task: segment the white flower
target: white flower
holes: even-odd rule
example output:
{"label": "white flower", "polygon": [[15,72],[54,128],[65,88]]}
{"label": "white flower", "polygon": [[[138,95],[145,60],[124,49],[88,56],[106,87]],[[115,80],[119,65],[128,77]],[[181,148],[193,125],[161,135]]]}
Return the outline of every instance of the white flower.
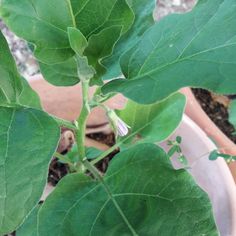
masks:
{"label": "white flower", "polygon": [[130,128],[126,123],[117,116],[117,134],[122,137],[127,135],[129,131],[128,128]]}
{"label": "white flower", "polygon": [[107,113],[107,115],[110,121],[111,126],[116,135],[117,137],[117,135],[122,137],[127,135],[129,131],[129,127],[130,128],[122,119],[118,117],[116,113],[112,110],[108,110]]}

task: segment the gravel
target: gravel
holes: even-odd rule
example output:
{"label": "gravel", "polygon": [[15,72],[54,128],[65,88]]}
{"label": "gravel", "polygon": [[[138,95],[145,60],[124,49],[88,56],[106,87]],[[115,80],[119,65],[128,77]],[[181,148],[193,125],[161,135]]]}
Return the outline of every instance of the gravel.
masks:
{"label": "gravel", "polygon": [[[39,70],[38,65],[33,55],[26,42],[18,37],[9,30],[4,24],[0,18],[0,30],[2,31],[6,38],[9,44],[10,48],[11,51],[16,61],[18,69],[21,74],[26,77],[26,78],[35,74],[39,73]],[[154,15],[155,19],[159,20],[163,17],[171,13],[182,13],[191,10],[194,5],[195,5],[196,1],[197,0],[158,0],[156,10],[154,11]]]}
{"label": "gravel", "polygon": [[157,6],[154,16],[155,14],[155,18],[158,20],[167,15],[171,13],[183,13],[189,11],[193,8],[197,1],[195,0],[158,0],[157,2]]}
{"label": "gravel", "polygon": [[19,71],[23,76],[28,77],[33,75],[39,73],[39,71],[37,63],[33,55],[26,42],[18,37],[9,30],[2,21],[0,18],[0,29],[6,38],[8,42],[11,51],[14,57]]}

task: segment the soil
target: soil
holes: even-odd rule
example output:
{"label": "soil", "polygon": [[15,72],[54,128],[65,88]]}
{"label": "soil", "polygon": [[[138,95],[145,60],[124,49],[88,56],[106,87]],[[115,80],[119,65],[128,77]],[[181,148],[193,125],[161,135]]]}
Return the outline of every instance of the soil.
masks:
{"label": "soil", "polygon": [[193,92],[198,101],[203,109],[211,119],[221,130],[224,133],[235,143],[236,143],[236,135],[232,134],[235,132],[234,126],[230,123],[228,119],[229,117],[228,110],[228,106],[230,102],[231,99],[235,99],[236,95],[226,96],[220,96],[203,89],[192,89]]}
{"label": "soil", "polygon": [[[54,186],[56,186],[59,181],[66,175],[69,173],[69,166],[60,162],[55,158],[54,158],[51,163],[50,165],[48,177],[48,182],[52,184]],[[108,134],[100,133],[95,133],[87,135],[87,137],[94,140],[107,145],[108,146],[113,146],[115,143],[115,137],[113,133]],[[95,166],[103,173],[105,173],[108,167],[109,161],[120,151],[117,149],[110,154]],[[66,149],[62,154],[64,154],[63,155],[67,153]],[[62,133],[63,132],[67,131],[64,129],[62,129]]]}

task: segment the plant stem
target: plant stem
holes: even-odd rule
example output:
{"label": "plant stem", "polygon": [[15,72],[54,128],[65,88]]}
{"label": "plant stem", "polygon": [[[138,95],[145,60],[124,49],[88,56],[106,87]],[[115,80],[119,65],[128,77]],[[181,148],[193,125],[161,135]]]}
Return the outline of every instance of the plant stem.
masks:
{"label": "plant stem", "polygon": [[51,115],[54,120],[58,123],[58,125],[72,130],[76,131],[78,128],[72,123],[66,120],[64,120],[62,119]]}
{"label": "plant stem", "polygon": [[87,170],[89,170],[97,180],[101,183],[115,207],[119,213],[126,224],[130,230],[133,236],[138,236],[138,234],[137,234],[132,226],[123,212],[113,195],[109,188],[109,187],[103,179],[103,178],[99,172],[88,160],[84,160],[83,163]]}
{"label": "plant stem", "polygon": [[86,157],[85,150],[85,141],[86,127],[86,123],[88,116],[90,112],[89,101],[89,97],[88,93],[89,87],[89,81],[87,80],[83,80],[85,81],[81,81],[82,87],[83,104],[82,109],[80,113],[80,115],[77,121],[78,121],[78,129],[76,133],[76,138],[78,149],[78,153],[81,161],[82,160]]}
{"label": "plant stem", "polygon": [[101,154],[101,155],[97,157],[97,158],[92,161],[91,162],[92,165],[94,165],[106,157],[111,153],[117,149],[121,144],[122,143],[118,143],[116,144],[107,150],[102,153]]}

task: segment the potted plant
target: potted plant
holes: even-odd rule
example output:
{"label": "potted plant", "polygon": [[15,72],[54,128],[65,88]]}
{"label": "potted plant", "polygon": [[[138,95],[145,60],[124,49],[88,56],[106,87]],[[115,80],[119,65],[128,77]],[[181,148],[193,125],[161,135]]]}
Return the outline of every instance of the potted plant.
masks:
{"label": "potted plant", "polygon": [[[0,4],[0,15],[12,31],[32,44],[44,78],[54,85],[61,86],[70,86],[81,83],[82,105],[80,114],[73,124],[43,111],[38,97],[18,73],[4,37],[0,34],[1,123],[0,130],[2,137],[0,159],[1,173],[0,234],[6,234],[22,226],[18,231],[18,235],[171,235],[218,235],[208,195],[201,189],[185,169],[175,170],[169,160],[174,154],[178,154],[178,160],[188,166],[180,146],[181,138],[169,142],[170,149],[168,154],[156,144],[168,138],[178,126],[181,121],[185,106],[185,97],[177,92],[181,88],[187,86],[205,87],[220,93],[235,93],[234,68],[234,40],[236,32],[234,25],[236,17],[234,11],[236,7],[233,0],[199,1],[192,12],[182,15],[172,15],[155,24],[152,17],[155,1],[126,0],[104,1],[19,1],[3,0]],[[60,125],[74,130],[78,151],[76,160],[63,159],[71,166],[72,173],[63,178],[52,193],[41,206],[37,204],[44,188],[49,163],[53,155],[63,158],[55,152],[60,134]],[[117,143],[90,162],[86,153],[85,142],[86,122],[91,110],[97,107],[104,109],[110,124],[117,137]],[[121,93],[129,99],[124,110],[116,112],[103,103],[117,93]],[[109,168],[105,174],[99,172],[94,165],[120,146],[120,151],[109,164]],[[92,84],[98,86],[93,97],[89,97],[89,88]],[[125,78],[118,78],[105,84],[103,80],[119,77],[121,71]],[[210,40],[212,35],[214,31],[214,40]]]}

